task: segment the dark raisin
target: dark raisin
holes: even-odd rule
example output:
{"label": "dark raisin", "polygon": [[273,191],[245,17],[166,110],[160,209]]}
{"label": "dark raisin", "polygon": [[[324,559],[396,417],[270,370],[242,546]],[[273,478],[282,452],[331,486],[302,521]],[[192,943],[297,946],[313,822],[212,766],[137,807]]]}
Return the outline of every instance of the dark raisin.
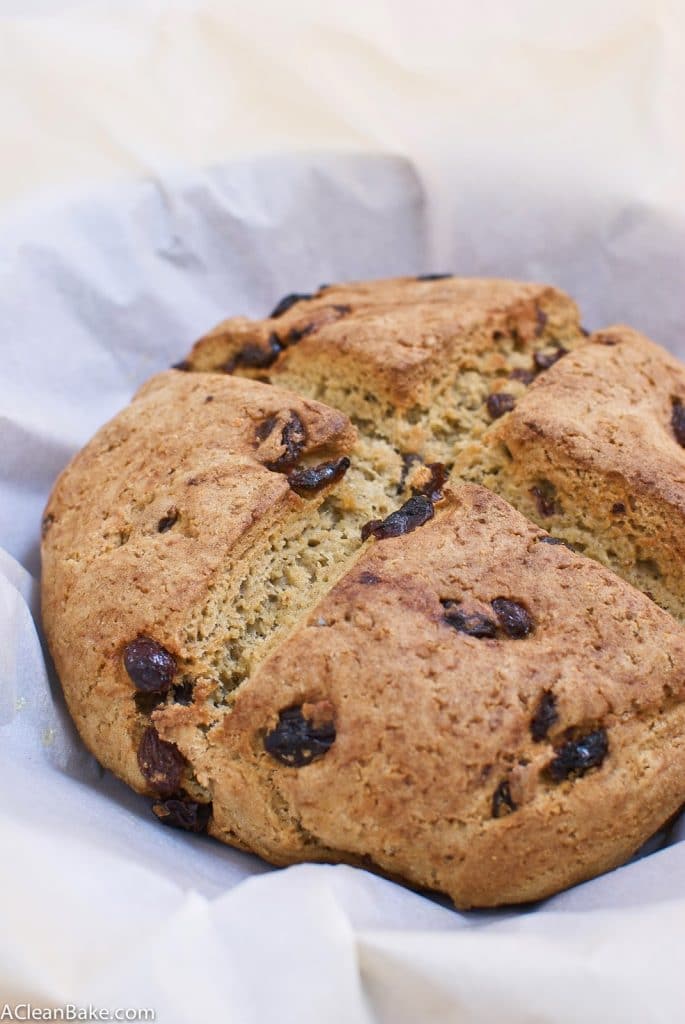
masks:
{"label": "dark raisin", "polygon": [[514,408],[515,404],[515,399],[513,395],[503,392],[489,394],[486,404],[489,415],[493,419],[497,419]]}
{"label": "dark raisin", "polygon": [[55,520],[54,514],[48,514],[43,517],[41,524],[41,536],[45,538],[50,528],[53,524]]}
{"label": "dark raisin", "polygon": [[264,441],[272,432],[278,421],[276,415],[272,415],[260,423],[255,430],[255,437],[258,443]]}
{"label": "dark raisin", "polygon": [[304,425],[297,414],[291,411],[288,419],[283,428],[281,436],[281,442],[285,450],[278,458],[265,464],[268,469],[280,472],[290,469],[297,461],[303,450],[306,440],[306,433]]}
{"label": "dark raisin", "polygon": [[685,407],[679,398],[672,398],[672,409],[671,424],[675,438],[682,447],[685,447]]}
{"label": "dark raisin", "polygon": [[498,786],[493,795],[492,802],[492,817],[498,818],[506,815],[516,810],[517,806],[512,798],[508,781],[504,780]]}
{"label": "dark raisin", "polygon": [[299,457],[306,440],[306,433],[305,428],[299,416],[292,411],[282,431],[281,441],[286,450],[285,456],[289,462]]}
{"label": "dark raisin", "polygon": [[359,582],[364,585],[374,585],[380,583],[380,577],[368,571],[365,571],[360,574],[359,578]]}
{"label": "dark raisin", "polygon": [[434,281],[452,278],[454,275],[450,273],[428,273],[430,274],[417,275],[415,280],[420,281]]}
{"label": "dark raisin", "polygon": [[495,621],[483,614],[476,612],[467,612],[456,602],[449,600],[440,600],[445,609],[444,622],[458,631],[475,638],[495,638],[497,631],[497,625]]}
{"label": "dark raisin", "polygon": [[150,784],[159,794],[164,796],[173,794],[179,787],[185,763],[185,759],[175,744],[162,740],[154,727],[150,726],[144,732],[138,750],[137,757],[140,771]]}
{"label": "dark raisin", "polygon": [[308,293],[291,293],[282,298],[276,305],[268,317],[272,319],[282,316],[286,312],[294,305],[302,301],[307,301],[311,299],[312,295]]}
{"label": "dark raisin", "polygon": [[608,738],[605,730],[601,728],[577,740],[569,741],[558,749],[554,758],[549,764],[547,771],[552,780],[556,782],[562,781],[570,776],[582,776],[589,770],[602,764],[608,752]]}
{"label": "dark raisin", "polygon": [[569,551],[575,551],[573,545],[568,543],[568,541],[562,541],[560,537],[551,537],[548,533],[543,537],[538,537],[538,544],[550,544],[557,548],[560,544],[564,548],[568,548]]}
{"label": "dark raisin", "polygon": [[412,490],[415,495],[425,495],[431,502],[435,503],[443,499],[443,487],[447,480],[448,476],[446,468],[442,463],[437,462],[426,465],[431,474],[428,481],[423,485]]}
{"label": "dark raisin", "polygon": [[152,807],[153,812],[162,824],[195,833],[205,832],[212,810],[212,804],[201,804],[191,800],[173,798],[155,803]]}
{"label": "dark raisin", "polygon": [[620,338],[613,335],[598,333],[593,336],[593,341],[596,343],[602,344],[606,346],[614,346],[619,344],[621,340]]}
{"label": "dark raisin", "polygon": [[540,307],[536,307],[536,323],[535,336],[540,337],[544,331],[548,321],[548,316]]}
{"label": "dark raisin", "polygon": [[259,344],[249,343],[231,357],[223,366],[224,372],[231,374],[238,367],[261,369],[271,366],[284,348],[276,333],[270,333],[265,347]]}
{"label": "dark raisin", "polygon": [[550,691],[546,689],[542,694],[531,722],[531,734],[534,741],[539,742],[545,739],[549,730],[558,720],[557,702],[554,694]]}
{"label": "dark raisin", "polygon": [[626,512],[626,505],[622,502],[615,502],[612,506],[611,510],[612,514],[617,515],[624,515]]}
{"label": "dark raisin", "polygon": [[308,494],[315,493],[324,487],[340,480],[345,474],[351,463],[349,458],[343,457],[339,459],[326,462],[299,470],[294,470],[289,473],[288,480],[290,486],[295,492]]}
{"label": "dark raisin", "polygon": [[558,511],[556,503],[556,488],[551,483],[544,481],[530,488],[530,494],[534,498],[539,514],[543,517],[549,517],[553,515]]}
{"label": "dark raisin", "polygon": [[188,372],[191,368],[190,362],[186,360],[183,360],[172,365],[171,368],[182,372]]}
{"label": "dark raisin", "polygon": [[509,375],[509,379],[520,381],[526,385],[529,385],[534,380],[535,376],[533,371],[522,368],[514,368]]}
{"label": "dark raisin", "polygon": [[159,521],[157,527],[158,532],[162,533],[166,532],[172,528],[178,520],[179,514],[177,508],[171,508]]}
{"label": "dark raisin", "polygon": [[413,465],[418,462],[422,462],[421,456],[415,453],[406,453],[401,456],[402,460],[402,468],[399,482],[397,486],[396,492],[399,496],[404,491],[406,483],[407,477]]}
{"label": "dark raisin", "polygon": [[519,639],[527,637],[533,632],[534,626],[531,616],[524,606],[510,599],[499,597],[490,602],[503,630],[510,638]]}
{"label": "dark raisin", "polygon": [[317,328],[317,322],[312,322],[300,328],[294,328],[290,330],[285,339],[286,346],[291,346],[296,344],[305,337],[314,332]]}
{"label": "dark raisin", "polygon": [[174,686],[172,692],[172,698],[174,703],[186,706],[190,705],[193,700],[194,682],[189,679],[185,679],[184,681]]}
{"label": "dark raisin", "polygon": [[206,405],[206,403],[208,403],[212,402],[214,400],[214,396],[212,395],[207,395],[204,400]]}
{"label": "dark raisin", "polygon": [[149,717],[155,709],[161,705],[166,699],[166,694],[152,692],[150,693],[139,691],[134,691],[134,700],[137,710],[142,714]]}
{"label": "dark raisin", "polygon": [[331,721],[317,725],[313,722],[304,718],[301,706],[295,706],[280,712],[278,726],[264,737],[264,748],[274,759],[288,766],[301,767],[324,755],[334,743],[336,736],[335,724]]}
{"label": "dark raisin", "polygon": [[429,498],[424,495],[415,495],[402,505],[399,509],[392,513],[385,520],[373,520],[362,526],[361,537],[365,541],[370,535],[379,540],[399,536],[410,532],[429,521],[434,515],[433,505]]}
{"label": "dark raisin", "polygon": [[351,306],[344,304],[333,304],[320,310],[316,318],[311,321],[300,326],[296,326],[291,329],[284,340],[284,344],[286,347],[294,345],[298,343],[304,338],[315,332],[325,325],[335,321],[351,312]]}
{"label": "dark raisin", "polygon": [[176,661],[172,654],[161,645],[149,637],[139,636],[128,644],[124,651],[124,665],[127,672],[136,687],[143,692],[164,692],[168,690],[172,683],[176,670]]}
{"label": "dark raisin", "polygon": [[534,361],[535,365],[540,372],[548,369],[561,358],[567,354],[568,350],[561,345],[551,352],[538,351],[534,353]]}

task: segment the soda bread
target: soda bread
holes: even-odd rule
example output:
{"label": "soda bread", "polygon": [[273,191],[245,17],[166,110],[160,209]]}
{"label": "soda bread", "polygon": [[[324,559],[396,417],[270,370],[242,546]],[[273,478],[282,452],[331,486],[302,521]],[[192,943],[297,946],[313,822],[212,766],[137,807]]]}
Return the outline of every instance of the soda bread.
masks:
{"label": "soda bread", "polygon": [[679,571],[685,526],[685,369],[653,343],[624,327],[586,336],[573,301],[553,287],[437,276],[323,287],[314,295],[287,296],[265,320],[229,319],[200,341],[180,366],[157,376],[73,459],[56,484],[43,519],[43,623],[71,713],[92,754],[151,802],[161,822],[212,835],[282,865],[304,860],[348,861],[449,895],[460,908],[535,900],[624,862],[685,801],[685,635]]}

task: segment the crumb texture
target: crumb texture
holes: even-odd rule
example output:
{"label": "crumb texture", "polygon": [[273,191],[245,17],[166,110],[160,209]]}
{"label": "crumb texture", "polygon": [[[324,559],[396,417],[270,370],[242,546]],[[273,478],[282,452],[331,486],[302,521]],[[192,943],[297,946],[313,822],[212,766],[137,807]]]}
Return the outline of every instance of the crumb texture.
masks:
{"label": "crumb texture", "polygon": [[624,862],[685,800],[685,638],[680,553],[685,546],[685,368],[637,332],[620,326],[586,337],[571,299],[549,286],[440,277],[325,286],[313,295],[287,295],[265,320],[228,319],[196,344],[181,368],[157,375],[75,458],[56,483],[43,519],[42,619],[70,710],[86,744],[104,765],[151,799],[160,823],[216,837],[281,865],[306,860],[347,861],[450,895],[458,906],[487,906],[538,899]]}

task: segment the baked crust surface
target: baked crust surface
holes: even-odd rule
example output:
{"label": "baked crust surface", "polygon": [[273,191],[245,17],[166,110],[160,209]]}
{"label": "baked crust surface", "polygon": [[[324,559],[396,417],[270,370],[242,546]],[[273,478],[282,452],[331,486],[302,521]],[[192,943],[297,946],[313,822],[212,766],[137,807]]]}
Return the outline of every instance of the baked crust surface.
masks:
{"label": "baked crust surface", "polygon": [[213,835],[281,865],[306,860],[348,861],[448,894],[461,908],[535,900],[624,862],[685,800],[685,635],[679,589],[683,518],[685,369],[656,345],[627,328],[612,328],[587,338],[569,297],[547,286],[448,278],[328,286],[314,296],[285,302],[265,321],[229,320],[197,343],[182,369],[159,374],[75,457],[56,483],[43,522],[43,622],[70,711],[86,744],[100,762],[153,801],[160,821]]}

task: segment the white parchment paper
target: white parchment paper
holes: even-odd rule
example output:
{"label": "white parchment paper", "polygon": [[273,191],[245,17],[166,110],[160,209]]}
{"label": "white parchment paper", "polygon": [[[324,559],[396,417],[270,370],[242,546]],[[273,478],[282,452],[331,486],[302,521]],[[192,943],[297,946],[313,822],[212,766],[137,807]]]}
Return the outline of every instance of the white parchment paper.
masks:
{"label": "white parchment paper", "polygon": [[597,193],[574,199],[554,223],[551,195],[521,185],[506,221],[504,193],[469,172],[452,183],[466,205],[441,202],[441,189],[425,191],[428,169],[400,158],[336,154],[234,162],[195,172],[167,173],[153,181],[27,204],[0,227],[0,624],[0,1001],[154,1008],[162,1023],[230,1021],[239,1024],[416,1024],[420,1022],[672,1022],[682,1019],[685,957],[685,848],[677,827],[654,843],[651,855],[534,908],[466,915],[362,871],[344,867],[304,866],[278,871],[210,840],[159,828],[145,801],[104,773],[80,745],[45,663],[35,623],[40,513],[56,474],[101,423],[123,406],[143,379],[182,357],[194,338],[228,313],[262,315],[285,293],[336,280],[441,270],[543,279],[567,287],[583,300],[591,326],[628,317],[682,354],[683,290],[671,287],[685,239],[682,226],[652,208]]}

